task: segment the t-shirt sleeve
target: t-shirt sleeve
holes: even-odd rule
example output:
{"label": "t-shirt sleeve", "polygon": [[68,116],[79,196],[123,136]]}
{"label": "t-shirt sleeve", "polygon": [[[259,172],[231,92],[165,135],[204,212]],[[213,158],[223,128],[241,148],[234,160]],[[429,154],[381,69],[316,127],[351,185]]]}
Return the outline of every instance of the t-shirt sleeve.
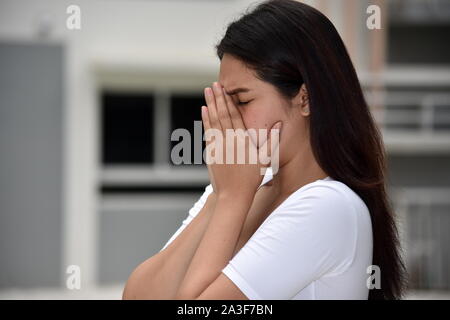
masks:
{"label": "t-shirt sleeve", "polygon": [[212,185],[210,184],[206,186],[204,191],[200,198],[196,201],[192,208],[188,211],[188,214],[186,218],[182,221],[181,225],[171,237],[168,241],[160,251],[160,252],[166,248],[186,227],[195,217],[201,210],[206,202],[206,201],[208,197],[213,191]]}
{"label": "t-shirt sleeve", "polygon": [[266,299],[280,299],[287,300],[291,299],[301,290],[317,279],[325,275],[334,275],[345,271],[353,261],[356,249],[357,223],[356,211],[344,193],[335,188],[323,185],[309,187],[305,190],[298,190],[292,194],[277,208],[266,219],[248,241],[227,264],[221,271],[251,300]]}

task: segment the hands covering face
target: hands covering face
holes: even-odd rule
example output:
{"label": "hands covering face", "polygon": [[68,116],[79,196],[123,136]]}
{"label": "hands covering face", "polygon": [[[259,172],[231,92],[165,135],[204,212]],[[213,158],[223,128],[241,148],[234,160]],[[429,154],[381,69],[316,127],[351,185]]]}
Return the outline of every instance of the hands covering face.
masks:
{"label": "hands covering face", "polygon": [[212,186],[217,195],[236,196],[254,194],[262,181],[264,168],[270,164],[274,168],[275,157],[278,153],[280,122],[275,123],[270,130],[270,134],[259,149],[250,138],[250,132],[246,129],[240,113],[233,101],[218,82],[214,82],[212,88],[205,88],[205,99],[208,106],[202,106],[202,117],[207,143],[205,155]]}

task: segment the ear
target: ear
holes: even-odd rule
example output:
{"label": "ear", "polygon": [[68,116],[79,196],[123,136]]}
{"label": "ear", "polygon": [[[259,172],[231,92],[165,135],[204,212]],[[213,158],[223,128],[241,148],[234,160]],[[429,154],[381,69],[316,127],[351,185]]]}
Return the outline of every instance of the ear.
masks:
{"label": "ear", "polygon": [[293,105],[297,108],[301,115],[305,117],[309,116],[310,112],[309,105],[309,99],[307,90],[305,84],[302,84],[298,93],[294,98],[293,101]]}
{"label": "ear", "polygon": [[309,100],[308,92],[304,83],[302,85],[299,91],[300,109],[301,114],[304,116],[309,116],[310,113]]}

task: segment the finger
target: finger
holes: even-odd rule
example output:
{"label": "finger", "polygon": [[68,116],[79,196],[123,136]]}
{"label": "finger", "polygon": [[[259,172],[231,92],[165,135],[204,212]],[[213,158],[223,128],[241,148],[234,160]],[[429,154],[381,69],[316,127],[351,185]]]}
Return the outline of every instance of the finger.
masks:
{"label": "finger", "polygon": [[201,110],[201,114],[204,127],[206,145],[210,145],[208,144],[212,143],[212,139],[210,139],[210,135],[212,134],[210,131],[211,128],[210,119],[208,108],[209,107],[203,106],[202,106]]}
{"label": "finger", "polygon": [[228,110],[227,103],[225,99],[222,86],[217,82],[214,82],[213,86],[216,105],[217,108],[218,118],[223,130],[229,129],[233,129],[233,127],[231,119]]}
{"label": "finger", "polygon": [[230,116],[232,124],[234,129],[241,129],[246,130],[246,128],[242,119],[242,117],[239,111],[232,100],[230,95],[228,95],[223,89],[224,96]]}
{"label": "finger", "polygon": [[[211,132],[210,131],[211,128],[209,116],[208,107],[202,105],[201,110],[201,115],[204,128],[204,137],[206,144],[207,148],[212,142],[212,141],[210,137]],[[209,166],[210,162],[210,156],[206,148],[203,152],[203,156],[205,161],[208,166],[208,170],[210,170]]]}
{"label": "finger", "polygon": [[201,115],[204,128],[204,131],[209,130],[211,126],[210,125],[208,112],[208,108],[206,106],[202,106],[201,109]]}
{"label": "finger", "polygon": [[216,105],[213,91],[211,88],[207,87],[206,89],[205,87],[205,98],[208,108],[209,123],[211,128],[216,128],[222,131],[218,117]]}

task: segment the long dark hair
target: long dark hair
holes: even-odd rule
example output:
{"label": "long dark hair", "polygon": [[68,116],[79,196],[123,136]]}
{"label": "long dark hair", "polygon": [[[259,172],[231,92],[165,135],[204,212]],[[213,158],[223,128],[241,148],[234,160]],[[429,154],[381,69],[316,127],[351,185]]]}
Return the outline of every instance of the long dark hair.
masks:
{"label": "long dark hair", "polygon": [[381,134],[365,101],[357,75],[343,42],[331,21],[316,9],[294,0],[272,0],[263,2],[228,25],[225,35],[215,47],[220,60],[225,53],[232,55],[254,71],[258,78],[273,85],[285,98],[293,98],[304,82],[308,92],[310,108],[310,141],[314,155],[322,169],[331,177],[346,184],[361,197],[369,209],[371,217],[373,234],[373,265],[377,265],[381,271],[381,289],[370,289],[369,299],[400,299],[406,286],[407,273],[402,259],[398,232],[394,215],[385,189],[386,157]]}

